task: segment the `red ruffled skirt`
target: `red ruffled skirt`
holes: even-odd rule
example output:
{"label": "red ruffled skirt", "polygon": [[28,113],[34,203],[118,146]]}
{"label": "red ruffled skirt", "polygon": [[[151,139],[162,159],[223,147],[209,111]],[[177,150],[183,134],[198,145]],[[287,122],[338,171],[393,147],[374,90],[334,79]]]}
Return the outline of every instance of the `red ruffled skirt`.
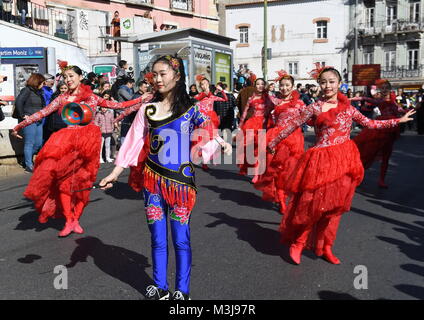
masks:
{"label": "red ruffled skirt", "polygon": [[[284,199],[279,199],[277,190],[284,190],[285,186],[290,175],[304,151],[304,137],[300,127],[276,146],[274,155],[267,153],[267,164],[265,173],[259,177],[258,181],[254,185],[254,187],[263,193],[262,198],[266,201],[277,202],[284,201]],[[267,131],[267,144],[273,140],[277,136],[281,129],[280,127],[275,127]]]}
{"label": "red ruffled skirt", "polygon": [[34,172],[24,193],[24,196],[34,201],[34,205],[39,215],[39,222],[44,223],[51,217],[55,218],[64,217],[63,211],[59,197],[60,193],[71,195],[74,203],[83,202],[85,207],[89,200],[90,191],[74,192],[73,191],[90,188],[96,180],[99,167],[100,150],[101,142],[101,132],[99,127],[93,124],[82,127],[71,127],[62,129],[52,134],[52,135],[37,155],[34,168]]}
{"label": "red ruffled skirt", "polygon": [[[258,160],[252,162],[251,158],[249,162],[247,156],[248,148],[253,148],[255,160],[258,158],[258,147],[259,141],[258,134],[258,130],[264,129],[264,122],[265,118],[262,116],[253,116],[246,121],[241,128],[237,141],[243,141],[243,152],[238,151],[237,158],[237,165],[240,170],[240,174],[247,175],[248,168],[253,168],[259,166]],[[243,138],[240,137],[243,135]]]}
{"label": "red ruffled skirt", "polygon": [[[360,184],[363,178],[364,172],[357,147],[353,141],[349,140],[341,144],[319,148],[311,148],[303,154],[295,167],[286,184],[285,189],[291,197],[287,214],[283,217],[280,227],[282,243],[292,244],[308,231],[312,231],[323,218],[339,217],[345,212],[349,211],[356,187]],[[316,239],[312,239],[315,232],[311,232],[306,247],[311,248],[316,246]],[[334,241],[337,230],[333,230],[330,242]]]}
{"label": "red ruffled skirt", "polygon": [[143,172],[144,174],[145,163],[150,150],[150,144],[148,136],[147,137],[144,142],[143,148],[139,155],[138,159],[138,163],[137,166],[130,166],[130,172],[129,176],[128,181],[129,186],[135,191],[137,192],[141,192],[144,187],[144,177]]}
{"label": "red ruffled skirt", "polygon": [[[364,128],[353,140],[356,144],[360,153],[361,160],[365,169],[368,169],[372,165],[374,161],[379,160],[384,157],[389,157],[392,151],[394,142],[400,137],[400,128],[401,127],[397,126],[392,128],[378,129],[374,129]],[[383,117],[379,117],[378,120],[386,120],[392,118]]]}

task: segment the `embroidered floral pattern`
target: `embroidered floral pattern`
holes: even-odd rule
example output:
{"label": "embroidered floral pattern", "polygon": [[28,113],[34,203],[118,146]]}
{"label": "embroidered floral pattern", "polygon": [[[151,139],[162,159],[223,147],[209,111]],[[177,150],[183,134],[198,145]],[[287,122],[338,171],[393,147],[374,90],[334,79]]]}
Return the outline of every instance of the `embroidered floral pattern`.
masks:
{"label": "embroidered floral pattern", "polygon": [[170,216],[171,219],[178,221],[182,224],[188,224],[191,213],[188,208],[176,205],[171,211]]}
{"label": "embroidered floral pattern", "polygon": [[163,214],[164,214],[162,209],[160,206],[156,206],[152,204],[150,204],[144,209],[146,209],[146,213],[147,219],[148,224],[152,224],[157,221],[159,221],[163,219]]}

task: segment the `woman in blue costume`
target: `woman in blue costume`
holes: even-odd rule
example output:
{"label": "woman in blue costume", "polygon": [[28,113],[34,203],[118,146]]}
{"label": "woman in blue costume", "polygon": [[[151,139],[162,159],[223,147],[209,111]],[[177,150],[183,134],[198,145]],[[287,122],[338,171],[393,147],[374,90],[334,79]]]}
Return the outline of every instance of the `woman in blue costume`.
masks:
{"label": "woman in blue costume", "polygon": [[[146,297],[150,299],[163,300],[189,300],[191,263],[192,259],[189,226],[191,212],[195,202],[196,194],[194,171],[192,162],[199,151],[191,148],[192,141],[197,141],[196,135],[200,134],[204,143],[199,146],[204,161],[210,161],[218,148],[230,155],[232,147],[217,135],[217,131],[209,117],[201,111],[198,104],[187,94],[186,90],[184,66],[180,58],[169,56],[162,56],[154,62],[153,69],[156,92],[152,102],[144,105],[140,108],[120,150],[112,173],[100,182],[106,189],[112,187],[111,182],[115,182],[126,167],[142,166],[140,178],[143,188],[146,214],[152,242],[153,278],[155,284],[147,287]],[[176,277],[175,292],[170,295],[167,279],[168,252],[167,247],[167,219],[169,215],[170,224],[176,259]]]}

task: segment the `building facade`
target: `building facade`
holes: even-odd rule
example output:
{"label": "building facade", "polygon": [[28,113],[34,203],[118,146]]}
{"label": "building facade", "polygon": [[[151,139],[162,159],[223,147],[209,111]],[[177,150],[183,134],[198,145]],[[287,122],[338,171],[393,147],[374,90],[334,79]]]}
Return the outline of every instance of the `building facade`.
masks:
{"label": "building facade", "polygon": [[[351,1],[350,12],[352,19],[350,19],[349,50],[348,61],[349,67],[356,62],[358,64],[381,64],[381,77],[389,79],[394,87],[401,87],[408,90],[415,90],[421,88],[423,81],[424,49],[423,41],[424,27],[424,0],[357,0],[359,6],[355,7],[355,2]],[[355,27],[357,27],[357,46],[355,51]]]}
{"label": "building facade", "polygon": [[[283,69],[294,76],[297,82],[310,83],[312,80],[309,74],[316,62],[333,66],[341,71],[347,68],[347,52],[344,48],[349,25],[349,7],[344,0],[301,0],[297,1],[277,0],[269,0],[268,5],[268,16],[267,33],[269,54],[267,79],[272,79],[276,77],[275,71]],[[262,49],[264,45],[264,6],[263,1],[248,0],[244,1],[235,1],[227,0],[225,6],[225,16],[226,36],[237,39],[232,45],[235,59],[234,63],[235,67],[245,66],[254,72],[257,76],[262,76]]]}

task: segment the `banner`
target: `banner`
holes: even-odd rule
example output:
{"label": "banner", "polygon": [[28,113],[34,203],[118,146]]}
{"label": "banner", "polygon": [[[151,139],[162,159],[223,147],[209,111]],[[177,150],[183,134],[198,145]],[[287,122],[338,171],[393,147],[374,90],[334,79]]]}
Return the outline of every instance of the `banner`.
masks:
{"label": "banner", "polygon": [[363,65],[353,65],[352,70],[352,85],[355,86],[363,86],[374,85],[376,80],[381,78],[381,65],[379,64],[365,64]]}
{"label": "banner", "polygon": [[202,75],[206,77],[207,79],[211,81],[212,77],[211,72],[212,54],[212,50],[206,50],[202,49],[194,48],[194,70],[195,76],[198,75]]}
{"label": "banner", "polygon": [[215,57],[215,78],[217,83],[222,82],[226,84],[231,88],[231,56],[228,54],[220,53],[216,52]]}

